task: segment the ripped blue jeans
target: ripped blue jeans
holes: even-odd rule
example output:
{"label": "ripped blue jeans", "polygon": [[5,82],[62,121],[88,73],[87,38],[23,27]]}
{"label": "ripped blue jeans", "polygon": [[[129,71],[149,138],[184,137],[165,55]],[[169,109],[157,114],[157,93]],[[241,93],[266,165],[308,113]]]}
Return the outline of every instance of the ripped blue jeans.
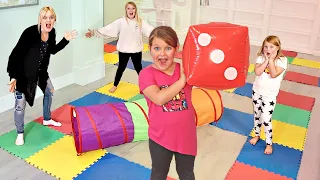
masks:
{"label": "ripped blue jeans", "polygon": [[[25,95],[23,93],[16,91],[14,92],[15,98],[15,103],[14,118],[15,124],[17,131],[18,135],[20,133],[24,133],[24,119],[26,103]],[[47,87],[46,87],[43,99],[43,114],[44,120],[50,120],[51,118],[51,110],[52,98],[53,94],[51,91],[54,89],[50,79],[48,79],[47,82]]]}

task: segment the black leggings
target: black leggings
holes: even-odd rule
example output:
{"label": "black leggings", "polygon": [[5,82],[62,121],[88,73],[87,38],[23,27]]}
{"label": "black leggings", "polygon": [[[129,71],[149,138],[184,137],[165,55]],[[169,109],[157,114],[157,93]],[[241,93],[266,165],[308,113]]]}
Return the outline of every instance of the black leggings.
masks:
{"label": "black leggings", "polygon": [[175,155],[176,166],[176,170],[179,176],[179,180],[195,180],[194,170],[194,166],[195,156],[181,154],[176,152],[171,151],[163,147],[150,139],[149,140],[149,148],[151,156],[152,163],[151,176],[150,180],[166,180],[169,171],[170,165],[173,155]]}
{"label": "black leggings", "polygon": [[130,57],[131,57],[132,62],[137,73],[139,74],[142,69],[142,63],[141,65],[142,57],[142,52],[132,53],[125,53],[119,52],[119,63],[115,78],[114,85],[114,86],[118,86],[119,83],[124,71],[125,71],[128,62]]}

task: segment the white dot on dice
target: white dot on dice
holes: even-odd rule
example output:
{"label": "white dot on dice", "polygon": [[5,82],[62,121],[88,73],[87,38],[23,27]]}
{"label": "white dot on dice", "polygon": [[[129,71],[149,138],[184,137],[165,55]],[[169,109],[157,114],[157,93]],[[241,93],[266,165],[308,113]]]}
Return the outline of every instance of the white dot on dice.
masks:
{"label": "white dot on dice", "polygon": [[210,54],[210,58],[214,63],[218,64],[223,62],[224,60],[224,58],[225,56],[223,51],[219,49],[217,49],[213,50]]}
{"label": "white dot on dice", "polygon": [[211,40],[211,36],[209,34],[205,33],[201,33],[198,37],[198,43],[202,46],[206,46],[210,44]]}
{"label": "white dot on dice", "polygon": [[233,67],[229,67],[225,70],[224,75],[227,80],[232,80],[236,79],[237,75],[237,70]]}

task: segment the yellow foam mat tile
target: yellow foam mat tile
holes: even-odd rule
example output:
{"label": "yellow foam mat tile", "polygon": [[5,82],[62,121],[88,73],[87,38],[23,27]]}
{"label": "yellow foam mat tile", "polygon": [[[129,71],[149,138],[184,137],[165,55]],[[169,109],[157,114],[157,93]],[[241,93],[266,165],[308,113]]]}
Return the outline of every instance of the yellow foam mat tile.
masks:
{"label": "yellow foam mat tile", "polygon": [[148,44],[144,44],[143,47],[143,52],[148,52],[149,50]]}
{"label": "yellow foam mat tile", "polygon": [[254,72],[255,64],[250,64],[248,69],[248,73],[250,73]]}
{"label": "yellow foam mat tile", "polygon": [[[285,146],[302,151],[303,151],[304,147],[305,138],[307,130],[306,128],[298,126],[293,125],[276,120],[272,120],[273,140],[272,138],[273,143],[281,144],[281,145]],[[262,124],[261,129],[260,138],[264,140],[265,140],[264,126]],[[250,136],[254,137],[254,130],[252,130],[250,134]]]}
{"label": "yellow foam mat tile", "polygon": [[107,95],[115,97],[120,99],[127,100],[128,100],[136,95],[140,93],[139,87],[137,85],[122,81],[121,80],[117,87],[117,89],[114,93],[110,93],[109,90],[109,89],[113,87],[113,82],[108,84],[107,85],[100,88],[95,91],[106,95]]}
{"label": "yellow foam mat tile", "polygon": [[38,168],[59,179],[71,180],[78,175],[87,168],[88,168],[108,152],[105,150],[99,150],[87,152],[80,156],[78,156],[75,148],[74,143],[73,137],[69,136],[65,136],[54,143],[41,150],[32,156],[26,159],[26,162]]}
{"label": "yellow foam mat tile", "polygon": [[118,54],[109,53],[105,53],[104,55],[104,59],[105,63],[114,64],[118,63],[119,60],[118,55]]}
{"label": "yellow foam mat tile", "polygon": [[233,93],[234,92],[236,88],[231,88],[233,89],[229,89],[223,90],[224,92]]}
{"label": "yellow foam mat tile", "polygon": [[315,68],[320,69],[320,62],[312,60],[310,60],[299,58],[294,58],[294,61],[293,59],[292,64],[297,65],[303,66],[311,68]]}

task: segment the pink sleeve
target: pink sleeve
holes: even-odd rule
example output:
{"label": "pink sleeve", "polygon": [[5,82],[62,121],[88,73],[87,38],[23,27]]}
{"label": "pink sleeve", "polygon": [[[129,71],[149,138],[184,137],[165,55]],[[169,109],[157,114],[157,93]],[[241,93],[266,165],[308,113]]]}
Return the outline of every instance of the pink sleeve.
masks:
{"label": "pink sleeve", "polygon": [[142,69],[139,74],[139,83],[140,93],[143,94],[142,91],[146,88],[152,85],[157,85],[155,79],[154,73],[151,68],[147,67],[147,68]]}

